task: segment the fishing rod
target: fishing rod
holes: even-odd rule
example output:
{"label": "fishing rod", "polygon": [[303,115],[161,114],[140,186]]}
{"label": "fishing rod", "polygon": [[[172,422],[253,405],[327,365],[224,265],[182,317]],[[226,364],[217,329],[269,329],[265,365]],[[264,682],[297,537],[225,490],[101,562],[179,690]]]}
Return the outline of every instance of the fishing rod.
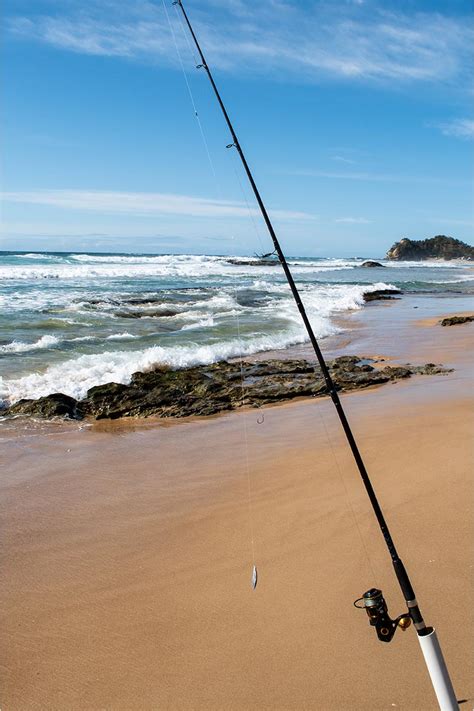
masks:
{"label": "fishing rod", "polygon": [[454,711],[459,709],[455,694],[437,637],[435,629],[426,625],[421,613],[413,588],[404,565],[397,551],[342,405],[335,385],[313,330],[288,264],[232,123],[226,109],[189,18],[181,0],[174,0],[173,4],[180,9],[200,58],[200,63],[196,68],[205,70],[233,141],[226,147],[236,149],[246,174],[290,288],[318,362],[329,394],[333,402],[390,555],[396,576],[407,605],[407,612],[393,619],[389,616],[387,604],[380,589],[372,588],[364,593],[353,605],[365,609],[371,626],[375,627],[378,639],[385,642],[391,641],[398,627],[405,630],[413,621],[441,711]]}

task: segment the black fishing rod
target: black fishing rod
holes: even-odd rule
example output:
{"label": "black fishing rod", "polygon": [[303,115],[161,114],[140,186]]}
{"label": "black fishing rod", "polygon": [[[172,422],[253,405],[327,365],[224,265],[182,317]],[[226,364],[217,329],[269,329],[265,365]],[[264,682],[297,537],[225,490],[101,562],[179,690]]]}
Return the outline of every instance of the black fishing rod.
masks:
{"label": "black fishing rod", "polygon": [[196,68],[205,70],[233,140],[226,148],[236,148],[274,246],[275,251],[281,264],[317,359],[326,384],[327,390],[334,404],[349,445],[389,552],[397,579],[406,602],[409,611],[392,620],[388,613],[387,605],[380,590],[373,587],[354,603],[362,602],[362,607],[366,610],[371,626],[375,627],[378,638],[382,641],[390,642],[397,628],[406,629],[413,621],[442,711],[451,711],[459,708],[444,660],[433,628],[425,624],[411,583],[403,563],[398,554],[350,426],[341,403],[337,389],[316,338],[288,264],[257,186],[229,116],[188,16],[181,0],[174,0],[173,5],[178,6],[183,16],[199,55],[201,63]]}

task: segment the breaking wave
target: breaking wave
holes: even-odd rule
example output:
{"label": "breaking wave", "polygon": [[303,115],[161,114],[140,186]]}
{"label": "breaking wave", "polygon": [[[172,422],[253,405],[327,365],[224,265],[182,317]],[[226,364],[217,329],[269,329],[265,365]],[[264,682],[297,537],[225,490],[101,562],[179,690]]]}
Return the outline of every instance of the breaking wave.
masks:
{"label": "breaking wave", "polygon": [[304,336],[296,333],[292,336],[282,334],[274,336],[262,336],[246,343],[242,343],[237,338],[224,343],[209,345],[192,344],[170,347],[157,346],[134,352],[112,351],[91,355],[85,355],[50,367],[42,374],[35,373],[12,380],[0,379],[0,398],[3,404],[10,404],[22,398],[38,398],[56,392],[61,392],[78,399],[83,398],[91,387],[109,382],[128,383],[133,373],[139,371],[144,372],[160,365],[170,366],[175,369],[213,363],[228,358],[252,354],[258,351],[266,351],[304,342]]}
{"label": "breaking wave", "polygon": [[35,342],[31,343],[27,343],[15,340],[10,343],[0,346],[0,353],[23,353],[37,350],[53,348],[60,343],[60,339],[51,335],[44,335]]}
{"label": "breaking wave", "polygon": [[[0,267],[0,278],[16,280],[36,280],[51,279],[70,280],[111,279],[129,277],[199,277],[212,276],[217,277],[250,276],[258,274],[273,274],[280,269],[277,261],[273,264],[260,263],[258,258],[246,258],[242,261],[238,258],[182,255],[156,256],[83,255],[73,254],[66,259],[50,258],[55,263],[39,264],[16,264]],[[292,263],[295,273],[320,273],[337,270],[351,269],[358,264],[351,260],[296,260]],[[31,260],[36,257],[41,263],[48,255],[34,255],[20,255]]]}
{"label": "breaking wave", "polygon": [[[49,366],[44,372],[37,372],[11,379],[0,379],[0,398],[4,404],[10,404],[21,398],[37,398],[55,392],[62,392],[79,399],[85,396],[90,387],[110,382],[128,383],[134,372],[148,370],[160,365],[165,365],[174,369],[211,363],[241,355],[247,356],[259,352],[277,350],[306,342],[307,336],[287,289],[283,289],[277,303],[264,308],[264,314],[261,319],[253,322],[251,330],[239,338],[235,335],[241,328],[242,320],[233,324],[232,336],[214,333],[216,313],[224,309],[227,315],[229,306],[238,306],[228,294],[211,297],[208,301],[196,302],[200,309],[207,304],[212,304],[206,315],[194,313],[194,322],[181,327],[180,331],[203,333],[201,341],[187,339],[185,343],[169,345],[157,345],[137,350],[116,350],[80,355]],[[391,285],[380,282],[369,287],[357,285],[334,285],[316,288],[307,286],[301,292],[316,335],[320,338],[335,334],[340,330],[332,320],[332,314],[362,308],[364,292],[379,289],[391,289]],[[110,334],[106,340],[132,341],[135,336],[127,332]],[[43,340],[44,347],[53,345],[53,340]],[[239,320],[247,312],[241,306]],[[278,321],[271,321],[276,309]]]}

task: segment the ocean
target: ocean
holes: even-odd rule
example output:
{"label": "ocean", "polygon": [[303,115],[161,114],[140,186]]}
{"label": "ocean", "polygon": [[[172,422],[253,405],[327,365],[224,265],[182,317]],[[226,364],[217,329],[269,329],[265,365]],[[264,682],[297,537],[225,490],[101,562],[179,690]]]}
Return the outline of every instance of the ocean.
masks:
{"label": "ocean", "polygon": [[[84,397],[90,387],[112,381],[126,384],[133,373],[161,365],[177,368],[214,362],[231,357],[281,349],[305,343],[306,334],[278,262],[261,264],[257,258],[197,255],[104,254],[0,252],[0,403],[4,407],[22,398],[36,398],[55,392],[62,392],[77,398]],[[474,293],[474,268],[467,262],[382,262],[383,268],[362,268],[362,258],[349,259],[294,257],[288,260],[316,334],[321,339],[342,332],[341,315],[364,308],[364,292],[382,289],[400,289],[404,292],[442,295]]]}

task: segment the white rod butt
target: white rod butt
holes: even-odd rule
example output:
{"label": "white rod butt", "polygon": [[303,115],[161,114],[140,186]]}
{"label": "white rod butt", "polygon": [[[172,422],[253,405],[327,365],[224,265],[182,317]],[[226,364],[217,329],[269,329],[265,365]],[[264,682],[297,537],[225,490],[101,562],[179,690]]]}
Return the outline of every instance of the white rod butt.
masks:
{"label": "white rod butt", "polygon": [[435,629],[433,627],[428,634],[422,635],[417,635],[437,698],[439,706],[441,711],[459,711],[457,700],[438,640]]}

